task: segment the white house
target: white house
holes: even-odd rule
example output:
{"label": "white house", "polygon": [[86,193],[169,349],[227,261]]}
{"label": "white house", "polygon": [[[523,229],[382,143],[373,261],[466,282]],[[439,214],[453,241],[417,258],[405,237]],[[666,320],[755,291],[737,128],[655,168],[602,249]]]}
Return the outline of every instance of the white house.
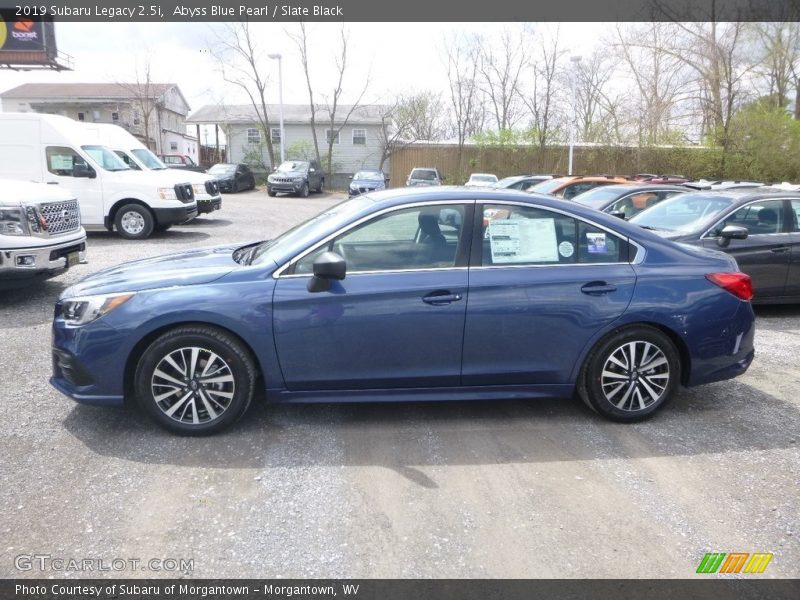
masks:
{"label": "white house", "polygon": [[[345,116],[353,109],[348,105],[339,105],[334,126],[330,126],[330,116],[326,107],[318,107],[315,112],[317,138],[324,169],[327,153],[329,136],[334,135],[332,172],[328,177],[332,186],[341,187],[348,177],[360,169],[378,169],[384,148],[383,117],[386,113],[386,107],[381,105],[367,105],[357,107],[343,124]],[[238,163],[242,162],[271,169],[266,143],[253,105],[207,105],[192,114],[187,120],[187,124],[219,126],[224,134],[228,151],[227,162]],[[286,159],[310,158],[314,156],[310,106],[306,104],[283,105],[285,141]],[[281,132],[279,125],[280,105],[268,105],[267,109],[271,127],[270,133],[276,162],[280,161]],[[384,165],[384,171],[388,172],[389,167],[388,160]]]}
{"label": "white house", "polygon": [[[103,123],[111,123],[122,126],[158,153],[165,154],[175,153],[190,155],[197,163],[199,150],[197,138],[187,133],[185,121],[190,108],[185,98],[176,84],[167,83],[134,84],[118,83],[27,83],[0,93],[3,112],[33,112],[62,115],[80,121]],[[144,113],[149,113],[147,128],[150,134],[145,136]]]}

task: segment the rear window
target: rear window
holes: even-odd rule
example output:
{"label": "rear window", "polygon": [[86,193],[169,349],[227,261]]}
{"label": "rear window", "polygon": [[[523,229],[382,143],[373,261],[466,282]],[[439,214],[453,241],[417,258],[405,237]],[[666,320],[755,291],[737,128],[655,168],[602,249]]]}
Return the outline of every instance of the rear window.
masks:
{"label": "rear window", "polygon": [[436,179],[436,171],[428,169],[414,169],[409,177],[412,179],[416,179],[432,181]]}

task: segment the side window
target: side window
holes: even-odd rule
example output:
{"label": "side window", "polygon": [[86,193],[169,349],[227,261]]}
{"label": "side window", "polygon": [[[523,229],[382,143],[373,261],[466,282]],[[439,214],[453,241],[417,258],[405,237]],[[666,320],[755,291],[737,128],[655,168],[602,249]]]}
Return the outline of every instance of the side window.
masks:
{"label": "side window", "polygon": [[119,151],[114,151],[117,156],[130,168],[134,170],[141,170],[137,163],[134,162],[125,152]]}
{"label": "side window", "polygon": [[576,196],[597,186],[597,183],[589,182],[584,182],[576,184],[565,189],[561,197],[565,199],[570,199]]}
{"label": "side window", "polygon": [[653,192],[644,192],[642,193],[634,194],[624,197],[605,210],[605,212],[614,212],[618,211],[623,213],[626,220],[638,213],[656,204],[659,200],[658,195]]}
{"label": "side window", "polygon": [[88,167],[88,165],[82,157],[69,147],[60,147],[50,146],[45,149],[48,171],[58,176],[66,176],[73,177],[74,165],[82,165]]}
{"label": "side window", "polygon": [[792,210],[794,214],[794,218],[793,231],[797,232],[800,231],[800,199],[792,199],[791,204]]}
{"label": "side window", "polygon": [[737,210],[716,227],[714,233],[718,235],[722,228],[728,225],[735,225],[747,228],[750,235],[761,235],[778,233],[783,231],[784,215],[783,200],[765,200],[751,203]]}
{"label": "side window", "polygon": [[628,262],[628,244],[624,239],[566,215],[539,208],[496,205],[484,205],[483,210],[483,241],[482,264],[495,266],[510,265],[539,265],[607,262]]}
{"label": "side window", "polygon": [[347,264],[347,272],[414,270],[432,268],[450,268],[456,265],[465,211],[464,205],[435,205],[398,210],[375,218],[339,236],[298,261],[292,271],[296,274],[313,273],[313,263],[317,256],[328,250],[335,252],[344,258]]}

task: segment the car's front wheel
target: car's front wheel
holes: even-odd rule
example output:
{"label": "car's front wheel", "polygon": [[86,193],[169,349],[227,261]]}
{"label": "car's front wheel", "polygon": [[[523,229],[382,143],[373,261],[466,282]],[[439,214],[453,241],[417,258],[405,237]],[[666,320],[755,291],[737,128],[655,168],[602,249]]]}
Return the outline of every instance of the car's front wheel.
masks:
{"label": "car's front wheel", "polygon": [[649,417],[672,397],[680,381],[680,358],[672,340],[659,330],[649,326],[632,326],[613,332],[600,341],[592,351],[583,367],[578,390],[584,401],[601,415],[612,420],[632,422]]}
{"label": "car's front wheel", "polygon": [[299,194],[301,197],[306,198],[308,197],[310,193],[310,189],[308,183],[304,182]]}
{"label": "car's front wheel", "polygon": [[145,239],[149,237],[153,231],[155,225],[155,221],[151,212],[145,207],[138,204],[129,204],[120,208],[115,215],[114,221],[117,231],[123,238],[135,240]]}
{"label": "car's front wheel", "polygon": [[218,432],[232,424],[242,416],[250,405],[255,391],[256,367],[253,359],[246,347],[236,338],[227,332],[210,326],[180,326],[158,337],[141,356],[135,375],[135,390],[140,404],[159,425],[175,433],[186,435],[204,435]]}

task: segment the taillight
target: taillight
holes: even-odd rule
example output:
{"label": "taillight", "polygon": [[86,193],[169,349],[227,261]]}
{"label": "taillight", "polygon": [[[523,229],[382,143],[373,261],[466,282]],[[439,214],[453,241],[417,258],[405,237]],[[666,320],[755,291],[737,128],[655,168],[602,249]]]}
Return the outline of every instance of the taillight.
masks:
{"label": "taillight", "polygon": [[725,272],[721,273],[712,273],[705,276],[708,280],[729,292],[741,300],[748,301],[752,299],[753,295],[752,280],[748,275],[740,272]]}

